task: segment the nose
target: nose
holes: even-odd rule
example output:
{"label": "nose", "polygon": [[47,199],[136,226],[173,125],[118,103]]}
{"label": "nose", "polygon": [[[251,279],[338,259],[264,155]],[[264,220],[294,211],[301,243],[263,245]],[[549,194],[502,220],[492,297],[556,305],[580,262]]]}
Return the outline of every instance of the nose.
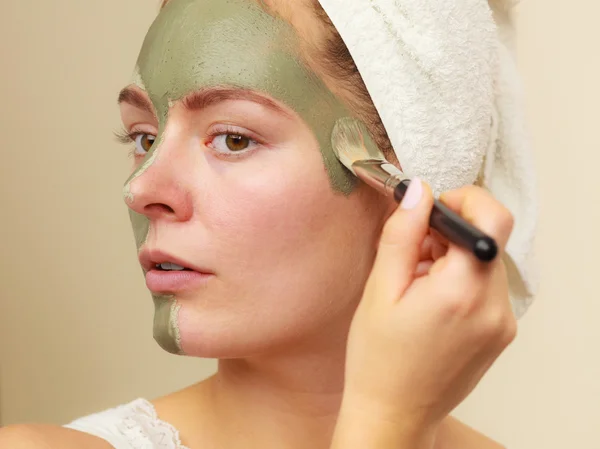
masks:
{"label": "nose", "polygon": [[153,152],[148,158],[137,170],[126,184],[124,190],[124,198],[128,207],[139,214],[143,215],[151,220],[186,221],[193,216],[193,201],[190,186],[185,181],[185,175],[189,170],[189,163],[168,148],[169,143],[165,139]]}

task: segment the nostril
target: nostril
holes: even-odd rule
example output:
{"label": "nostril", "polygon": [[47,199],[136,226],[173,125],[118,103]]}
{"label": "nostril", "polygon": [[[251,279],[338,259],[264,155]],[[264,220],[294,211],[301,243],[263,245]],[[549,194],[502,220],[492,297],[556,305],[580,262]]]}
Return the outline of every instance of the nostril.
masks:
{"label": "nostril", "polygon": [[144,208],[146,213],[151,214],[175,214],[175,210],[171,207],[163,203],[151,203],[153,204],[146,205]]}

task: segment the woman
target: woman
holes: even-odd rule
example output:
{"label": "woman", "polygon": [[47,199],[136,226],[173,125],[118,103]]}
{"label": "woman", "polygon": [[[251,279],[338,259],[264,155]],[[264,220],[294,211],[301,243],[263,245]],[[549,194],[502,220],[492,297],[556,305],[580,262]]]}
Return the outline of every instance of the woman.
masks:
{"label": "woman", "polygon": [[[350,114],[365,122],[378,146],[397,164],[384,128],[345,46],[317,2],[274,0],[259,4],[251,0],[169,0],[151,28],[139,58],[134,81],[122,91],[119,99],[126,138],[134,143],[134,171],[124,187],[142,265],[156,308],[154,330],[156,341],[170,353],[219,359],[219,373],[201,383],[151,402],[142,400],[75,422],[65,428],[18,426],[0,431],[1,448],[245,448],[484,448],[501,446],[450,417],[449,413],[468,395],[517,332],[509,300],[506,271],[500,259],[485,267],[467,253],[428,231],[428,217],[434,200],[429,185],[415,178],[400,207],[363,184],[357,184],[333,157],[328,137],[337,118]],[[504,249],[513,227],[511,213],[481,187],[469,186],[443,194],[442,201],[494,237]]]}

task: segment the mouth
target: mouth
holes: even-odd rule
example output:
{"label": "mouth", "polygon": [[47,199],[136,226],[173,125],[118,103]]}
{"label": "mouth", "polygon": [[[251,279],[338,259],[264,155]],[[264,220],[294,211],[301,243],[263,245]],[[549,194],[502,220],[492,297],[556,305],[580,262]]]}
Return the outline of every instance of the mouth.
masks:
{"label": "mouth", "polygon": [[145,272],[155,270],[168,272],[187,271],[192,271],[207,274],[214,274],[212,271],[206,268],[158,249],[150,248],[144,248],[139,254],[139,260],[141,265]]}
{"label": "mouth", "polygon": [[161,294],[175,294],[199,288],[206,284],[207,281],[216,275],[212,271],[157,249],[145,249],[140,252],[139,259],[145,274],[147,287],[151,292]]}
{"label": "mouth", "polygon": [[155,269],[161,271],[195,271],[191,269],[183,266],[181,266],[171,262],[166,262],[162,263],[157,263],[154,268]]}

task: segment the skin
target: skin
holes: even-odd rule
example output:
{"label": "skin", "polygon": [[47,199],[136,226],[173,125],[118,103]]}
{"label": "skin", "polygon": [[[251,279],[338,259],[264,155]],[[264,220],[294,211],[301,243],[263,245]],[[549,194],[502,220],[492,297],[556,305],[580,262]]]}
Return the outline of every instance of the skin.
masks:
{"label": "skin", "polygon": [[[154,401],[159,417],[178,428],[184,445],[191,447],[329,449],[342,403],[345,380],[346,352],[349,329],[371,270],[383,227],[396,205],[361,183],[348,194],[337,188],[326,160],[327,145],[322,145],[316,130],[297,105],[271,91],[254,88],[255,92],[277,105],[284,112],[277,112],[260,101],[232,97],[198,109],[187,109],[179,97],[188,91],[167,95],[167,102],[140,65],[136,82],[129,87],[142,101],[121,102],[122,121],[128,133],[158,136],[148,155],[139,150],[125,194],[140,249],[158,249],[210,269],[216,274],[202,289],[176,294],[155,294],[159,334],[157,338],[168,351],[219,359],[219,372],[209,379]],[[0,430],[0,445],[22,449],[89,447],[103,449],[111,446],[94,437],[65,429],[23,426]],[[322,45],[318,22],[299,1],[275,0],[270,4],[301,38],[294,51],[301,52],[314,45]],[[435,449],[499,448],[497,444],[449,416],[438,427]],[[233,158],[221,155],[215,133],[223,131],[225,125],[261,141],[252,151]],[[434,259],[440,259],[448,248],[428,236],[423,242],[417,276],[426,275]],[[496,216],[488,198],[473,207],[487,218]],[[367,428],[365,416],[343,423],[351,429]],[[340,100],[344,95],[324,76],[320,76]],[[244,7],[256,14],[255,5],[247,0]],[[210,5],[218,0],[196,0],[196,4]],[[187,0],[173,0],[175,6],[187,4]],[[192,81],[188,88],[206,88]]]}
{"label": "skin", "polygon": [[[347,109],[302,62],[297,34],[289,24],[268,14],[257,4],[244,0],[210,1],[177,0],[169,3],[159,15],[149,30],[137,62],[136,75],[137,86],[147,94],[156,112],[158,121],[157,141],[125,186],[125,198],[131,206],[131,220],[139,249],[148,238],[149,217],[135,209],[136,180],[151,168],[169,142],[164,141],[168,122],[172,117],[172,107],[193,92],[220,86],[235,86],[260,92],[285,105],[303,120],[313,133],[332,187],[336,191],[349,194],[355,184],[353,179],[335,157],[330,144],[331,131],[338,118],[348,115]],[[173,296],[154,294],[155,309],[154,335],[161,347],[170,352],[180,354],[185,352],[182,347],[179,312],[181,307]],[[284,165],[278,165],[282,173],[288,168]],[[307,147],[315,146],[313,141]]]}
{"label": "skin", "polygon": [[[238,100],[222,101],[200,110],[188,110],[178,98],[211,85],[223,86],[225,80],[198,78],[199,73],[176,85],[187,87],[165,95],[169,81],[144,76],[144,49],[138,62],[142,85],[132,87],[153,103],[155,115],[123,102],[122,115],[126,129],[158,136],[150,154],[137,158],[133,177],[127,185],[132,213],[150,222],[141,247],[163,249],[181,258],[209,268],[217,275],[202,290],[175,295],[171,300],[180,307],[177,317],[178,347],[186,355],[219,358],[219,371],[214,377],[154,402],[159,414],[178,428],[187,446],[248,447],[248,435],[253,435],[250,447],[329,447],[342,398],[346,342],[349,327],[371,268],[383,224],[395,208],[395,203],[361,184],[349,194],[337,185],[326,155],[331,153],[328,137],[341,113],[315,121],[310,116],[312,109],[286,93],[286,80],[269,73],[270,83],[234,80],[279,105],[283,114],[252,101]],[[281,59],[299,61],[299,54],[312,46],[305,42],[319,35],[317,21],[302,8],[284,1],[271,4],[285,21],[270,21],[255,4],[244,0],[245,10],[261,17],[285,36],[286,51]],[[232,160],[219,155],[209,137],[215,126],[225,123],[259,138],[262,143],[256,151]],[[324,94],[322,83],[312,84],[318,73],[305,77],[308,67],[300,66],[293,76],[309,97],[317,90],[328,99],[333,93],[342,101],[345,93],[319,72],[330,91]],[[466,427],[449,418],[440,428],[440,441],[452,442],[450,435]],[[185,0],[173,0],[171,13],[189,3]],[[484,438],[472,430],[470,434],[481,448]],[[430,253],[440,246],[429,242],[423,253]],[[196,7],[215,4],[210,0],[193,2]],[[160,62],[151,62],[152,71],[160,73]],[[168,109],[157,98],[168,98]],[[197,55],[186,53],[192,61]]]}

